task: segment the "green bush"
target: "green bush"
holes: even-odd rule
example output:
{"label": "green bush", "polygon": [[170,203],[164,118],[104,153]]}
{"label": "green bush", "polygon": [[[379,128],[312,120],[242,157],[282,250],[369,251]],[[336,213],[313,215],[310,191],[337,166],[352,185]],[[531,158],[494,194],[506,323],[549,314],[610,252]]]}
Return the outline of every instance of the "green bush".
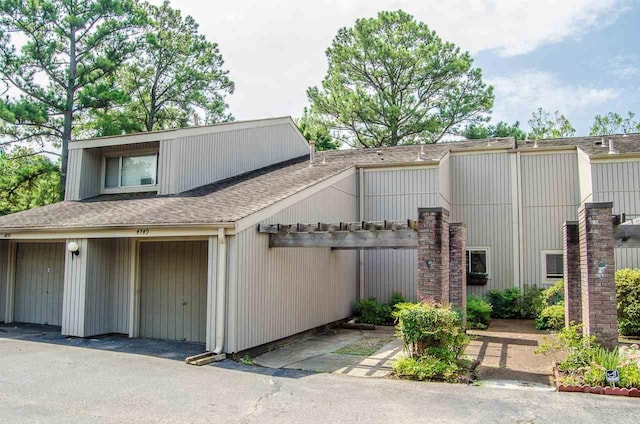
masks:
{"label": "green bush", "polygon": [[436,380],[452,382],[456,381],[460,370],[459,365],[454,361],[450,361],[431,356],[427,356],[420,358],[411,358],[407,357],[397,360],[394,364],[394,370],[398,376],[418,380]]}
{"label": "green bush", "polygon": [[443,349],[453,352],[455,358],[459,357],[468,342],[468,338],[461,327],[458,315],[448,306],[439,306],[422,303],[417,304],[411,303],[398,304],[393,314],[397,322],[396,328],[398,337],[402,340],[410,358],[419,358],[425,356],[428,348],[436,348]]}
{"label": "green bush", "polygon": [[554,305],[548,306],[543,309],[537,319],[535,325],[537,329],[542,330],[560,330],[564,327],[565,321],[565,306],[563,301]]}
{"label": "green bush", "polygon": [[542,291],[541,295],[544,306],[549,306],[554,305],[564,300],[564,284],[563,280],[558,280],[555,284],[548,288]]}
{"label": "green bush", "polygon": [[356,312],[361,322],[371,324],[378,325],[389,324],[393,322],[392,313],[392,308],[389,304],[380,303],[374,298],[367,299],[359,300],[356,304]]}
{"label": "green bush", "polygon": [[396,291],[395,290],[392,294],[391,301],[390,299],[389,305],[394,309],[396,305],[407,302],[405,298],[400,292]]}
{"label": "green bush", "polygon": [[520,288],[515,287],[502,290],[493,289],[489,291],[486,296],[487,301],[492,305],[492,316],[495,318],[520,318]]}
{"label": "green bush", "polygon": [[628,336],[640,336],[640,269],[620,269],[615,274],[617,303],[618,325],[621,334]]}
{"label": "green bush", "polygon": [[487,328],[490,322],[492,307],[492,305],[480,297],[474,296],[469,296],[467,300],[467,324],[468,328],[478,328],[482,329]]}
{"label": "green bush", "polygon": [[525,285],[522,294],[520,302],[520,317],[527,319],[536,319],[545,306],[542,296],[542,290],[534,285]]}

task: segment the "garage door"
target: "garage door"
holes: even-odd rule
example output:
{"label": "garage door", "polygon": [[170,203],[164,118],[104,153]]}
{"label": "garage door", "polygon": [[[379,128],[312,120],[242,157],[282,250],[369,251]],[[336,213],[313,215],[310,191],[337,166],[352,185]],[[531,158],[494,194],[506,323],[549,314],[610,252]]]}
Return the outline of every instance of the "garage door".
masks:
{"label": "garage door", "polygon": [[16,260],[14,314],[14,321],[25,323],[44,324],[60,326],[62,321],[62,310],[65,258],[65,243],[21,243],[17,245]]}
{"label": "garage door", "polygon": [[181,242],[143,242],[140,246],[140,277],[141,297],[140,336],[149,338],[206,342],[206,300],[207,278],[207,241],[183,241]]}

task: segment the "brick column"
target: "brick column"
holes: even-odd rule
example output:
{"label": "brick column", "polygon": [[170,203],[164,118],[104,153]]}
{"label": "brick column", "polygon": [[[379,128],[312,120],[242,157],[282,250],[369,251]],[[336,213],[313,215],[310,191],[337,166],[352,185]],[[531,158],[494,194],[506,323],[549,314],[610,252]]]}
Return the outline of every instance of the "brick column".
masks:
{"label": "brick column", "polygon": [[455,306],[459,307],[463,314],[463,320],[466,324],[466,279],[467,275],[466,270],[467,266],[466,261],[466,225],[462,223],[451,223],[449,226],[449,301]]}
{"label": "brick column", "polygon": [[449,211],[439,206],[438,208],[418,208],[418,237],[417,260],[418,264],[417,281],[417,297],[419,301],[434,301],[440,303],[449,303]]}
{"label": "brick column", "polygon": [[579,233],[581,276],[582,321],[584,325],[584,334],[589,335],[594,335],[603,346],[611,348],[616,345],[618,340],[615,281],[614,236],[612,218],[612,203],[585,203],[578,212],[579,222]]}
{"label": "brick column", "polygon": [[565,311],[565,325],[568,326],[572,322],[579,325],[582,321],[581,298],[581,277],[580,258],[579,227],[577,221],[567,221],[563,226],[563,263]]}

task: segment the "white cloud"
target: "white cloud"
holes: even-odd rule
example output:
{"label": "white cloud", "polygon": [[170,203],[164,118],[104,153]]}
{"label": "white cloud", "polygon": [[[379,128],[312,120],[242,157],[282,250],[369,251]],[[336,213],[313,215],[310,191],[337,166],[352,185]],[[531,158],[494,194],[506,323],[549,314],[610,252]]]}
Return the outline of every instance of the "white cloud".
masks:
{"label": "white cloud", "polygon": [[279,115],[299,115],[307,102],[305,91],[310,86],[319,84],[326,70],[325,51],[340,27],[353,25],[357,18],[374,16],[378,11],[402,9],[412,14],[435,30],[443,39],[457,43],[460,47],[473,53],[489,50],[508,56],[528,53],[545,44],[558,42],[584,33],[611,22],[622,11],[629,0],[392,0],[319,0],[313,1],[287,0],[239,0],[227,1],[173,0],[172,5],[195,17],[210,40],[218,42],[232,79],[236,82],[236,93],[228,99],[233,113],[240,119]]}
{"label": "white cloud", "polygon": [[605,59],[607,64],[606,67],[606,71],[611,75],[621,79],[628,79],[640,76],[640,56],[632,54],[619,54],[609,59]]}
{"label": "white cloud", "polygon": [[526,126],[526,120],[530,117],[532,112],[539,107],[551,112],[557,110],[566,115],[577,114],[596,106],[617,98],[621,94],[618,90],[611,88],[598,88],[579,85],[565,85],[553,74],[546,72],[531,70],[504,77],[489,79],[487,83],[493,85],[496,99],[492,120],[496,122],[502,120],[510,123],[517,120]]}

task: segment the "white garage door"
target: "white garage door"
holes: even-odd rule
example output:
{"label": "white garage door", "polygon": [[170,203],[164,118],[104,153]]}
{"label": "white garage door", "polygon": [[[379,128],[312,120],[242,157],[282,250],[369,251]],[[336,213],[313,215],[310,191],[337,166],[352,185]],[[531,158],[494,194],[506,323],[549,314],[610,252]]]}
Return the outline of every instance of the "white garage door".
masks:
{"label": "white garage door", "polygon": [[14,320],[16,322],[53,325],[60,326],[62,321],[62,310],[65,258],[65,243],[21,243],[17,245],[16,260],[15,287]]}
{"label": "white garage door", "polygon": [[207,245],[207,241],[178,241],[176,242],[145,242],[140,244],[140,276],[141,298],[140,336],[149,338],[206,342]]}

